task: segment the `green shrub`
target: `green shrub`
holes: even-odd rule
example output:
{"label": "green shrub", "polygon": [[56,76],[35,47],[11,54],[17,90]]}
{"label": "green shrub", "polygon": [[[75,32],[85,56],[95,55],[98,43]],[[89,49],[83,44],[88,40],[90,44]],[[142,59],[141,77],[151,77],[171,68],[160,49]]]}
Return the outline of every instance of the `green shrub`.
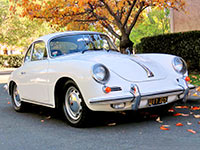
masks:
{"label": "green shrub", "polygon": [[4,66],[5,59],[6,61],[7,59],[7,55],[0,55],[0,66]]}
{"label": "green shrub", "polygon": [[22,55],[0,55],[0,66],[7,67],[12,67],[16,68],[21,66],[23,61],[24,56]]}
{"label": "green shrub", "polygon": [[176,55],[182,57],[187,63],[190,71],[199,71],[200,69],[200,31],[190,31],[192,32],[174,33],[168,34],[149,37],[148,37],[141,39],[141,43],[137,44],[136,47],[136,53],[164,53]]}

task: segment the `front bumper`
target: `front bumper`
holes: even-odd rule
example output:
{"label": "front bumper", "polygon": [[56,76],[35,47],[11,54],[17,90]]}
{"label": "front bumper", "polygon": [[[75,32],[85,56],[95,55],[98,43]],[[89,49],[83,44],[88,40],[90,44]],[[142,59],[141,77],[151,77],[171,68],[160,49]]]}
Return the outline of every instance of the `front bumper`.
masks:
{"label": "front bumper", "polygon": [[[162,97],[168,97],[172,99],[168,102],[168,103],[181,99],[183,99],[183,103],[187,101],[188,94],[190,89],[194,89],[196,87],[192,85],[188,85],[186,81],[182,78],[179,79],[177,79],[179,88],[177,89],[170,90],[166,91],[151,93],[142,93],[141,95],[139,88],[136,84],[132,84],[130,90],[131,91],[121,93],[120,95],[112,96],[108,97],[107,94],[105,97],[101,97],[93,98],[89,99],[89,103],[92,105],[110,105],[124,103],[131,105],[131,107],[127,108],[128,109],[136,110],[140,108],[143,108],[148,107],[145,103],[144,105],[146,106],[140,106],[140,103],[148,100],[149,99],[157,98]],[[125,108],[120,109],[122,110],[126,110],[127,109]],[[154,105],[157,106],[159,105]]]}

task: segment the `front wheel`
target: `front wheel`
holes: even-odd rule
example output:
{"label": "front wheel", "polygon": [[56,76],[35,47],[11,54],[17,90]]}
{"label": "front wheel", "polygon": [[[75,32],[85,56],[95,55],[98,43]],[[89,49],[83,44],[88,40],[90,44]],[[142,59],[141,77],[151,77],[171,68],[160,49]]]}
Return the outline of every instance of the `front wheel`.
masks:
{"label": "front wheel", "polygon": [[15,111],[19,112],[23,112],[25,109],[25,103],[21,101],[19,93],[18,88],[16,84],[14,84],[12,90],[12,95],[11,95],[13,107]]}
{"label": "front wheel", "polygon": [[64,89],[64,99],[62,107],[63,109],[64,114],[67,120],[71,126],[78,127],[82,127],[86,126],[87,120],[89,116],[89,114],[88,112],[90,111],[87,107],[79,90],[73,81],[68,81]]}

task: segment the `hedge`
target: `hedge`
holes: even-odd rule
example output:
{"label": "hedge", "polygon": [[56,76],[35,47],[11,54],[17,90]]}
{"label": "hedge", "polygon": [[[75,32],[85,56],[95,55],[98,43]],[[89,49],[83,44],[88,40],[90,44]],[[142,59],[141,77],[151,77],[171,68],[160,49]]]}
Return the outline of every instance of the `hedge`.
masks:
{"label": "hedge", "polygon": [[16,68],[21,66],[23,61],[24,56],[22,55],[0,55],[0,66],[7,67],[12,67]]}
{"label": "hedge", "polygon": [[162,35],[160,35],[149,37],[143,38],[140,43],[136,45],[136,53],[164,53],[176,55],[182,57],[187,63],[190,71],[200,71],[200,31],[190,31],[192,32],[174,33]]}

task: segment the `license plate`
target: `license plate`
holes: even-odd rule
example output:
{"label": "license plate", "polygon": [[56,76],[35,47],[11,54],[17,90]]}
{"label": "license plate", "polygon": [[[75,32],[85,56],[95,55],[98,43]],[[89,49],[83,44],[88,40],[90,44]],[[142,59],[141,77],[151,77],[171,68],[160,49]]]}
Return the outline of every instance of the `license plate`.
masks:
{"label": "license plate", "polygon": [[156,98],[150,99],[148,100],[148,104],[149,106],[161,104],[167,103],[167,101],[168,97],[159,97],[161,98]]}

